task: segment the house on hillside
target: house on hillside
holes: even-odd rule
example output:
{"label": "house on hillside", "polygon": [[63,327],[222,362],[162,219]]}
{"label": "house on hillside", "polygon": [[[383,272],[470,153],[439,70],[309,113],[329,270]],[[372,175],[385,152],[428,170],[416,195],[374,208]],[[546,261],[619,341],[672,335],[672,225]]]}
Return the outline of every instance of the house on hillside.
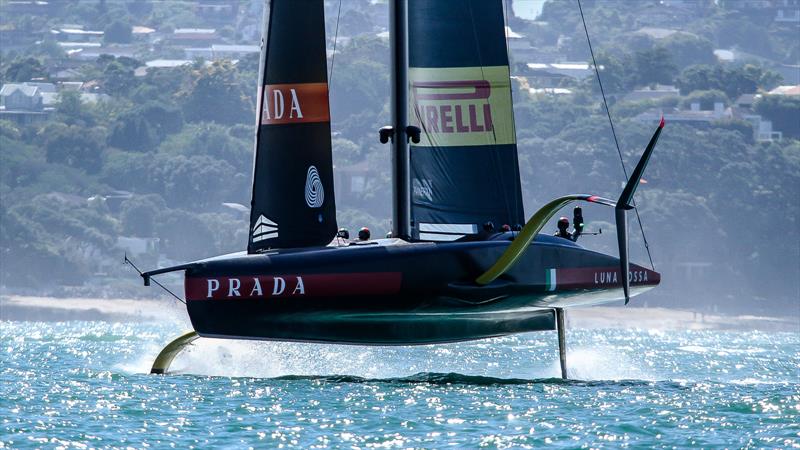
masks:
{"label": "house on hillside", "polygon": [[657,84],[654,86],[635,90],[631,92],[623,97],[623,101],[634,102],[649,100],[659,100],[667,98],[680,98],[680,93],[679,89],[671,85],[663,85]]}
{"label": "house on hillside", "polygon": [[42,88],[35,83],[31,85],[27,83],[5,83],[0,90],[0,119],[12,121],[20,125],[26,125],[45,121],[53,108],[45,109],[43,100]]}
{"label": "house on hillside", "polygon": [[203,47],[211,45],[219,40],[216,29],[210,28],[179,28],[174,30],[170,39],[170,43],[176,46],[183,47]]}
{"label": "house on hillside", "polygon": [[363,161],[352,165],[341,167],[336,167],[335,173],[335,184],[337,187],[337,195],[341,195],[342,199],[358,199],[366,190],[371,177],[371,172],[367,161]]}
{"label": "house on hillside", "polygon": [[237,16],[239,8],[238,2],[233,2],[226,0],[198,0],[194,6],[195,13],[205,21],[217,24],[233,23]]}
{"label": "house on hillside", "polygon": [[115,246],[129,256],[136,257],[146,254],[157,254],[159,251],[159,247],[160,239],[153,237],[119,236],[118,236],[116,242]]}
{"label": "house on hillside", "polygon": [[70,81],[78,79],[84,76],[79,70],[72,68],[60,68],[55,70],[50,73],[50,79],[56,81]]}
{"label": "house on hillside", "polygon": [[800,96],[800,85],[783,85],[775,88],[767,93],[770,95],[795,96]]}
{"label": "house on hillside", "polygon": [[[571,84],[594,74],[594,69],[592,65],[580,62],[554,62],[550,63],[538,62],[531,62],[520,68],[519,74],[527,78],[531,87],[540,88],[551,88],[562,87],[566,84]],[[599,69],[603,70],[602,65]]]}
{"label": "house on hillside", "polygon": [[104,35],[104,31],[85,30],[80,27],[74,26],[66,26],[64,27],[51,29],[50,33],[57,41],[64,42],[91,42],[98,43],[102,42]]}
{"label": "house on hillside", "polygon": [[800,0],[779,0],[775,10],[775,16],[774,20],[778,22],[800,24]]}
{"label": "house on hillside", "polygon": [[656,123],[663,117],[668,122],[682,123],[702,127],[710,127],[716,123],[735,119],[749,122],[752,127],[754,140],[761,142],[769,142],[782,139],[782,132],[773,131],[772,122],[755,113],[750,108],[754,98],[742,96],[735,105],[725,109],[723,102],[715,102],[712,110],[702,110],[699,102],[692,102],[688,110],[680,110],[676,109],[670,110],[654,109],[639,114],[633,119],[640,122],[651,123]]}
{"label": "house on hillside", "polygon": [[132,26],[132,36],[134,40],[142,41],[152,43],[154,40],[157,34],[155,29],[140,25]]}
{"label": "house on hillside", "polygon": [[154,59],[156,60],[147,61],[144,66],[139,67],[134,71],[134,75],[138,77],[145,76],[150,70],[168,69],[172,69],[184,66],[191,66],[193,62],[192,60],[184,59]]}
{"label": "house on hillside", "polygon": [[4,3],[4,9],[9,14],[17,14],[21,15],[25,14],[32,15],[48,15],[52,8],[52,7],[49,1],[41,0],[10,0],[5,2]]}
{"label": "house on hillside", "polygon": [[238,45],[214,44],[209,47],[191,48],[185,48],[184,53],[185,57],[190,60],[200,59],[200,58],[209,60],[228,59],[233,60],[240,59],[249,54],[258,54],[260,51],[260,47],[256,45]]}

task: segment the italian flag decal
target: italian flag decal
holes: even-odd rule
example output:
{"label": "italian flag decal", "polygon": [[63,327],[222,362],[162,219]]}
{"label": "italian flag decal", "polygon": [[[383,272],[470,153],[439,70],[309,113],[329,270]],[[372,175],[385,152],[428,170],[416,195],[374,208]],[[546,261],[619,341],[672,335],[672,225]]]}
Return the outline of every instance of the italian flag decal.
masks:
{"label": "italian flag decal", "polygon": [[546,291],[555,291],[557,286],[556,269],[546,269]]}

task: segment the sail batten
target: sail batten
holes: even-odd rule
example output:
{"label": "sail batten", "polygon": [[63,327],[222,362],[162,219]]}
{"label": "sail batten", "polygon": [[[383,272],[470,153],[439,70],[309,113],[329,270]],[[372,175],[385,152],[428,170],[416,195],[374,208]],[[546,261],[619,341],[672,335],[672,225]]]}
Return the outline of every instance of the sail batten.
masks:
{"label": "sail batten", "polygon": [[272,248],[286,248],[328,245],[336,232],[335,202],[333,188],[333,177],[323,0],[305,0],[301,9],[291,0],[271,0],[267,7],[258,96],[258,113],[248,252],[253,253]]}
{"label": "sail batten", "polygon": [[420,143],[411,145],[411,215],[417,238],[423,240],[451,240],[455,234],[438,234],[422,229],[423,224],[468,224],[475,235],[489,221],[497,227],[507,224],[512,226],[524,223],[513,113],[508,56],[504,33],[505,27],[502,0],[409,0],[408,34],[409,38],[409,123],[421,129]]}

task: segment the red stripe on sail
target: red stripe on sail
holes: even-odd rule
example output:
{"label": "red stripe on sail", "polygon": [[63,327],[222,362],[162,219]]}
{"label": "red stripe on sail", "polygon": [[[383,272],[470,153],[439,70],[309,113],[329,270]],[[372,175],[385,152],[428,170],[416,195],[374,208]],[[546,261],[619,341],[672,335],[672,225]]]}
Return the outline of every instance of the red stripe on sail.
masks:
{"label": "red stripe on sail", "polygon": [[491,92],[491,84],[486,80],[465,80],[461,81],[418,81],[412,83],[412,89],[414,96],[417,100],[452,100],[475,99],[489,99]]}
{"label": "red stripe on sail", "polygon": [[306,83],[265,85],[263,90],[261,124],[266,125],[300,123],[329,122],[328,84],[323,82],[321,83]]}

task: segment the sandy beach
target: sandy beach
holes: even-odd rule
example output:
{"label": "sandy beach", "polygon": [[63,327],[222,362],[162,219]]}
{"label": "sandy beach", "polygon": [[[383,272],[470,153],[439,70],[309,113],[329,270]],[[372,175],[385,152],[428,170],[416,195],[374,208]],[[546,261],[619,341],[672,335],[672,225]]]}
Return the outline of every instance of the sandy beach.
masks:
{"label": "sandy beach", "polygon": [[172,318],[181,315],[188,317],[184,306],[175,300],[125,299],[73,298],[62,298],[6,295],[0,297],[0,320],[53,322],[79,320],[85,321],[140,322],[163,320],[165,316]]}
{"label": "sandy beach", "polygon": [[[135,322],[155,321],[182,317],[188,319],[184,306],[176,301],[168,299],[158,300],[72,298],[59,298],[7,295],[0,297],[0,320],[21,321],[69,321],[73,320]],[[568,325],[572,328],[619,328],[673,330],[717,330],[734,329],[739,330],[786,331],[800,332],[800,319],[793,317],[782,318],[744,315],[715,315],[663,308],[591,307],[568,310]]]}

